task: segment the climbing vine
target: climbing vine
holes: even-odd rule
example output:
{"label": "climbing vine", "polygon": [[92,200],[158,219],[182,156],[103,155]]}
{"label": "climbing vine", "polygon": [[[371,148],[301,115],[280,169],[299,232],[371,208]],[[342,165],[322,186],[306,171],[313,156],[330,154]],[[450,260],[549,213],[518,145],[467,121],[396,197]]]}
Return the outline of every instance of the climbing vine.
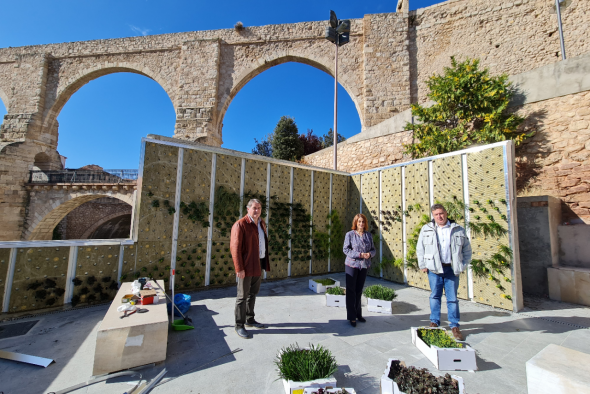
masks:
{"label": "climbing vine", "polygon": [[332,210],[326,217],[329,224],[326,225],[326,232],[317,231],[314,227],[313,234],[313,256],[319,260],[324,260],[329,257],[337,259],[344,257],[342,246],[344,242],[344,236],[343,227],[338,214],[337,210]]}

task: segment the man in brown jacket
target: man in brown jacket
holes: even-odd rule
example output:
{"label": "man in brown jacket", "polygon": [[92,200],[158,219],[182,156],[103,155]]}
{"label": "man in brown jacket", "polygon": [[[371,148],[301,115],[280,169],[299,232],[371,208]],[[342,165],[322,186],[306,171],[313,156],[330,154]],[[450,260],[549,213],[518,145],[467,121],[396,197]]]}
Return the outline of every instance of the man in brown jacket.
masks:
{"label": "man in brown jacket", "polygon": [[247,203],[247,215],[240,219],[232,226],[230,247],[237,277],[237,296],[235,310],[235,331],[241,338],[251,338],[244,326],[266,328],[254,319],[254,309],[256,297],[260,289],[262,269],[269,271],[270,267],[268,255],[268,241],[266,225],[261,217],[262,206],[259,200],[253,199]]}

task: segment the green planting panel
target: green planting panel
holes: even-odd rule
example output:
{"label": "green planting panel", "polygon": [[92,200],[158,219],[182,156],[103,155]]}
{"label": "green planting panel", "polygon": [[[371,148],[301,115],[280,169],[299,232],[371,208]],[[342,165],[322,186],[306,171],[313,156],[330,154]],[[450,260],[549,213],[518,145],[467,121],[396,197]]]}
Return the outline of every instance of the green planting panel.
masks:
{"label": "green planting panel", "polygon": [[[328,222],[330,195],[330,173],[314,171],[314,178],[313,203],[313,219],[314,231],[318,232],[327,233],[328,231]],[[312,273],[315,274],[328,273],[328,260],[329,248],[324,248],[324,250],[318,251],[318,245],[314,241],[314,248],[312,256]],[[319,255],[326,256],[320,259]]]}
{"label": "green planting panel", "polygon": [[[457,155],[434,160],[432,163],[434,202],[455,201],[459,201],[464,202],[463,183],[461,156]],[[460,275],[460,281],[458,293],[458,297],[464,299],[468,299],[468,288],[467,270]],[[463,220],[457,223],[465,228],[465,221]]]}
{"label": "green planting panel", "polygon": [[132,281],[139,277],[154,275],[155,279],[164,280],[167,285],[170,279],[171,270],[170,268],[171,242],[137,242],[137,255],[135,269],[132,275],[128,275],[126,281]]}
{"label": "green planting panel", "polygon": [[[428,162],[424,161],[419,163],[412,164],[405,167],[405,207],[408,212],[406,219],[406,239],[410,238],[419,225],[423,214],[429,215],[429,194],[428,171]],[[408,268],[407,273],[408,284],[412,286],[430,290],[427,274],[421,272],[421,270]]]}
{"label": "green planting panel", "polygon": [[294,206],[300,204],[305,213],[299,216],[294,214],[292,223],[291,246],[291,276],[300,276],[309,274],[310,262],[310,251],[311,247],[310,242],[311,235],[310,230],[310,221],[305,219],[310,214],[311,204],[311,171],[298,168],[294,168],[293,202]]}
{"label": "green planting panel", "polygon": [[341,251],[345,234],[350,227],[347,217],[348,215],[348,207],[349,177],[344,175],[340,175],[332,174],[332,210],[337,213],[340,224],[340,232],[341,236],[338,240],[333,234],[331,238],[339,255],[330,257],[330,272],[343,272],[345,269],[344,264],[345,258]]}
{"label": "green planting panel", "polygon": [[112,300],[118,291],[118,284],[117,282],[120,246],[80,246],[78,249],[78,254],[76,262],[76,273],[73,285],[74,289],[72,297],[72,305],[75,306],[79,304],[90,304],[98,302],[104,302]]}
{"label": "green planting panel", "polygon": [[[224,248],[229,248],[231,231],[232,224],[239,218],[239,211],[232,207],[228,206],[224,207],[217,206],[219,199],[216,197],[214,210],[212,246],[211,255],[210,284],[214,285],[235,284],[235,272],[233,264],[224,264],[223,262],[231,259],[230,252],[223,252]],[[217,158],[216,181],[216,194],[221,186],[227,191],[239,197],[240,189],[242,159],[238,157],[218,154]],[[223,251],[221,252],[216,252],[217,248]],[[241,213],[246,214],[245,210]]]}
{"label": "green planting panel", "polygon": [[275,164],[271,164],[271,173],[270,194],[273,198],[270,205],[269,228],[269,244],[271,264],[271,269],[267,274],[267,278],[274,279],[288,277],[288,228],[290,215],[285,207],[290,201],[291,167]]}
{"label": "green planting panel", "polygon": [[375,244],[376,252],[376,256],[372,259],[373,261],[372,267],[368,271],[368,275],[376,277],[380,277],[379,258],[380,254],[379,247],[379,227],[378,223],[379,215],[379,171],[368,173],[362,175],[362,193],[363,197],[362,204],[362,212],[367,218],[369,228]]}
{"label": "green planting panel", "polygon": [[7,277],[8,268],[10,255],[10,249],[0,249],[0,306],[3,305],[3,300],[5,289],[5,285]]}
{"label": "green planting panel", "polygon": [[42,248],[17,248],[17,254],[9,307],[9,312],[17,312],[59,306],[63,305],[68,265],[69,247],[46,247]]}
{"label": "green planting panel", "polygon": [[403,268],[394,267],[391,262],[396,259],[403,259],[403,243],[402,222],[398,219],[401,215],[402,198],[401,167],[397,167],[384,170],[381,173],[381,181],[382,185],[381,194],[381,220],[383,223],[382,231],[383,243],[383,260],[391,263],[384,265],[383,274],[385,279],[399,283],[404,283]]}
{"label": "green planting panel", "polygon": [[[123,251],[123,264],[121,276],[121,282],[130,282],[134,280],[134,276],[133,275],[136,269],[137,251],[137,242],[132,245],[125,245]],[[169,254],[167,258],[169,262]]]}
{"label": "green planting panel", "polygon": [[346,219],[343,222],[345,230],[345,233],[351,229],[353,219],[356,214],[360,213],[361,184],[361,175],[354,175],[349,178],[348,203]]}
{"label": "green planting panel", "polygon": [[154,143],[146,143],[141,195],[141,203],[139,215],[139,226],[138,241],[156,241],[171,240],[173,224],[173,213],[166,205],[166,201],[170,207],[174,207],[178,156],[178,148]]}
{"label": "green planting panel", "polygon": [[[508,223],[501,216],[507,214],[507,206],[500,201],[506,198],[506,188],[504,175],[503,152],[503,147],[497,147],[474,153],[467,154],[470,206],[475,211],[469,215],[472,223],[489,223],[493,221],[499,224],[504,228],[508,229]],[[496,307],[509,310],[513,309],[512,301],[508,297],[512,297],[511,272],[508,268],[500,272],[492,272],[494,280],[487,277],[478,277],[474,275],[474,295],[475,301]],[[472,238],[473,259],[487,260],[498,251],[500,245],[509,246],[508,235],[499,238],[479,236]]]}
{"label": "green planting panel", "polygon": [[[190,209],[190,204],[194,203],[199,206],[209,208],[211,183],[212,153],[194,150],[184,149],[183,162],[181,192],[181,200],[187,207],[181,207],[179,214],[178,243],[177,250],[179,250],[181,244],[198,242],[206,245],[208,233],[208,227],[204,226],[198,218],[194,217],[194,210]],[[208,223],[210,217],[203,215],[201,219]],[[170,265],[169,256],[167,255],[164,261],[166,265]]]}
{"label": "green planting panel", "polygon": [[[251,194],[255,198],[266,196],[268,163],[254,160],[246,160],[245,181],[244,187],[245,195]],[[244,205],[248,202],[245,198]],[[266,211],[261,214],[266,216]]]}

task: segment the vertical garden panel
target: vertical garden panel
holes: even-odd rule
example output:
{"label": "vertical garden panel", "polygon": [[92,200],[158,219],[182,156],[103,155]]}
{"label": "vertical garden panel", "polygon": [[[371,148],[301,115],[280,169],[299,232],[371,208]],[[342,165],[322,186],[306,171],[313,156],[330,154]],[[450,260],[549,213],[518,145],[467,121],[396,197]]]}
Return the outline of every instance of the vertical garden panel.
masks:
{"label": "vertical garden panel", "polygon": [[[433,200],[436,202],[448,202],[453,203],[458,201],[466,203],[464,200],[461,155],[456,155],[437,159],[432,162],[433,184],[433,192],[434,196]],[[468,290],[468,275],[466,270],[460,276],[460,281],[458,293],[458,297],[464,299],[469,299]],[[466,224],[463,216],[463,220],[458,220],[458,218],[450,217],[450,219],[456,220],[458,224],[465,228]]]}
{"label": "vertical garden panel", "polygon": [[16,312],[39,309],[63,305],[68,265],[69,247],[44,247],[40,248],[18,248],[9,306],[9,312]]}
{"label": "vertical garden panel", "polygon": [[71,302],[73,307],[79,304],[90,304],[100,302],[106,302],[112,300],[116,294],[118,289],[117,277],[118,273],[119,253],[120,249],[119,245],[110,245],[106,246],[82,246],[78,247],[78,251],[76,265],[76,274],[73,280],[74,289]]}
{"label": "vertical garden panel", "polygon": [[[504,174],[504,165],[503,148],[500,146],[467,155],[470,206],[474,211],[469,215],[473,227],[487,223],[507,230],[506,188]],[[512,300],[511,270],[507,267],[499,270],[493,269],[489,261],[500,254],[502,245],[509,247],[508,236],[472,236],[473,260],[480,260],[489,268],[489,272],[479,276],[474,272],[474,298],[478,302],[509,310],[513,309]]]}
{"label": "vertical garden panel", "polygon": [[330,173],[315,171],[314,176],[313,205],[313,214],[314,238],[312,260],[312,274],[328,273],[328,266],[329,244],[327,245],[318,238],[318,234],[324,234],[323,239],[328,241],[328,222],[330,198]]}
{"label": "vertical garden panel", "polygon": [[132,245],[124,245],[123,260],[123,265],[120,279],[122,283],[123,282],[128,282],[133,280],[133,274],[136,268],[137,252],[137,242]]}
{"label": "vertical garden panel", "polygon": [[383,274],[385,279],[399,283],[404,283],[404,279],[403,268],[394,266],[393,262],[397,259],[403,259],[403,238],[401,218],[402,210],[401,171],[401,167],[387,169],[382,171],[381,180],[381,214],[383,245]]}
{"label": "vertical garden panel", "polygon": [[298,168],[294,168],[293,203],[291,243],[291,276],[309,275],[310,245],[310,223],[311,193],[311,171]]}
{"label": "vertical garden panel", "polygon": [[[182,177],[178,235],[176,258],[176,268],[177,276],[174,281],[182,290],[204,286],[206,269],[206,254],[209,220],[209,208],[211,184],[212,153],[185,148],[183,158]],[[165,255],[164,260],[158,263],[158,276],[165,281],[169,276],[169,271],[164,268],[170,266],[169,255]]]}
{"label": "vertical garden panel", "polygon": [[7,278],[7,274],[9,263],[10,253],[10,249],[6,248],[7,249],[0,249],[0,308],[2,307],[5,288]]}
{"label": "vertical garden panel", "polygon": [[231,227],[239,215],[241,172],[242,159],[240,157],[217,154],[215,197],[213,219],[213,233],[211,245],[211,258],[210,281],[210,285],[235,284],[235,272],[229,249],[230,243]]}
{"label": "vertical garden panel", "polygon": [[271,270],[267,274],[267,278],[275,279],[278,278],[284,278],[288,276],[288,241],[289,237],[288,232],[290,213],[289,205],[290,201],[291,167],[277,164],[271,164],[271,171],[270,196],[271,194],[269,225],[269,244],[271,263]]}
{"label": "vertical garden panel", "polygon": [[[424,215],[428,215],[429,198],[428,163],[426,160],[415,164],[411,164],[405,167],[405,176],[404,180],[405,186],[406,235],[406,239],[417,238],[421,227],[422,220]],[[427,275],[419,270],[418,267],[412,268],[408,266],[407,273],[408,285],[425,289],[429,289],[429,285]]]}
{"label": "vertical garden panel", "polygon": [[[246,159],[246,164],[244,188],[244,206],[250,198],[255,198],[260,200],[264,204],[266,196],[267,178],[267,168],[268,166],[266,162]],[[264,208],[261,216],[265,217],[266,213]]]}
{"label": "vertical garden panel", "polygon": [[[129,281],[131,281],[139,277],[141,277],[153,275],[155,278],[164,280],[165,283],[168,283],[170,270],[171,266],[169,262],[171,251],[171,242],[169,241],[162,242],[150,241],[137,242],[137,257],[135,261],[135,269],[133,273],[133,277],[128,277]],[[176,288],[180,288],[182,286],[178,282],[178,276],[177,276],[176,284],[177,284]],[[179,274],[177,269],[177,275]]]}
{"label": "vertical garden panel", "polygon": [[344,236],[350,227],[350,225],[347,220],[349,202],[348,198],[349,194],[349,183],[350,177],[345,175],[340,175],[332,174],[332,214],[330,236],[331,247],[330,264],[330,272],[342,272],[345,270],[344,265],[345,257],[342,252]]}
{"label": "vertical garden panel", "polygon": [[138,241],[171,242],[173,226],[174,207],[178,158],[178,148],[149,142],[145,146],[142,187],[141,204],[139,211]]}
{"label": "vertical garden panel", "polygon": [[373,261],[372,268],[368,271],[368,275],[378,277],[380,277],[380,262],[379,258],[380,254],[379,247],[379,227],[378,223],[379,217],[379,171],[362,174],[362,212],[367,218],[370,233],[371,232],[377,253]]}
{"label": "vertical garden panel", "polygon": [[361,175],[354,175],[349,178],[348,201],[347,213],[346,218],[344,222],[345,233],[350,230],[354,216],[359,213],[360,208],[361,188]]}

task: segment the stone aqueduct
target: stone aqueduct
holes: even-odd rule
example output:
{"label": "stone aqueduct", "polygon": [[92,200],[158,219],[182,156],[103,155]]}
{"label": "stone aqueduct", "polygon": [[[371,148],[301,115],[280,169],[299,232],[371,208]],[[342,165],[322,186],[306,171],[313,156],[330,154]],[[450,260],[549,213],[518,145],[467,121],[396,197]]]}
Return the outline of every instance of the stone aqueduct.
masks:
{"label": "stone aqueduct", "polygon": [[[71,96],[89,81],[111,73],[130,72],[147,76],[160,84],[170,97],[176,112],[174,137],[218,146],[222,144],[224,116],[233,98],[251,79],[273,66],[287,62],[305,63],[333,76],[333,45],[323,38],[326,21],[245,28],[242,32],[230,29],[21,47],[0,49],[0,98],[8,110],[0,129],[0,215],[2,222],[0,240],[33,239],[44,219],[56,214],[50,210],[30,209],[31,202],[38,198],[26,184],[28,175],[40,154],[44,156],[46,168],[59,168],[58,145],[58,115]],[[448,65],[450,56],[477,57],[494,73],[516,74],[558,61],[559,44],[555,17],[550,0],[517,0],[490,5],[489,0],[453,0],[408,13],[407,0],[400,0],[397,13],[365,15],[362,19],[353,19],[350,43],[340,49],[339,80],[356,105],[364,132],[410,107],[411,103],[425,100],[427,77]],[[575,0],[564,16],[568,55],[575,56],[589,52],[590,42],[587,37],[590,13],[584,1]],[[73,206],[88,196],[62,192],[69,195],[61,200]],[[55,201],[48,205],[61,211],[69,207],[55,207]]]}

